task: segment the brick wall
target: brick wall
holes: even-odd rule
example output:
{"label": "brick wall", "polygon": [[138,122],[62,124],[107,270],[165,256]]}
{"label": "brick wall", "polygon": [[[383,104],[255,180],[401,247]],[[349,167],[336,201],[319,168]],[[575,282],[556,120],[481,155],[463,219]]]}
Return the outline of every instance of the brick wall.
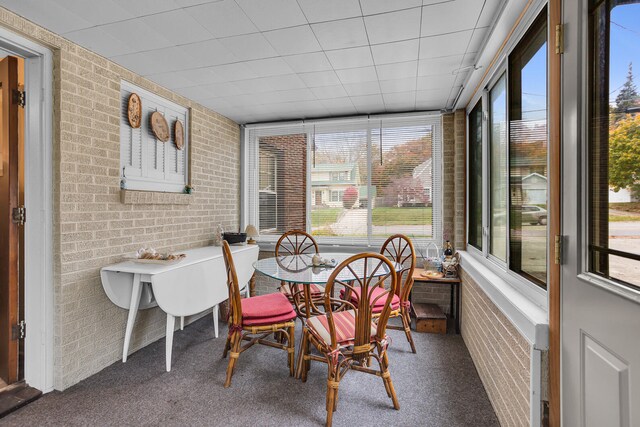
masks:
{"label": "brick wall", "polygon": [[306,219],[306,197],[305,199],[307,156],[307,134],[302,134],[260,137],[260,150],[266,150],[276,155],[278,165],[276,174],[278,198],[278,234],[293,229],[305,229]]}
{"label": "brick wall", "polygon": [[531,346],[467,273],[461,272],[463,282],[462,287],[461,310],[462,314],[461,333],[502,427],[528,426],[530,413],[530,362]]}
{"label": "brick wall", "polygon": [[[122,254],[132,252],[142,246],[151,246],[159,250],[177,250],[209,244],[215,224],[222,223],[226,229],[236,229],[239,222],[239,126],[232,121],[159,86],[0,7],[0,24],[49,47],[54,52],[54,166],[54,295],[55,301],[54,388],[64,389],[120,359],[127,313],[110,302],[102,289],[99,273],[101,267],[121,260]],[[172,204],[171,200],[132,198],[128,204],[122,203],[119,185],[120,149],[120,82],[122,78],[181,105],[191,108],[191,184],[196,188],[186,207],[183,201]],[[164,336],[165,316],[158,308],[139,312],[130,349],[136,350]]]}

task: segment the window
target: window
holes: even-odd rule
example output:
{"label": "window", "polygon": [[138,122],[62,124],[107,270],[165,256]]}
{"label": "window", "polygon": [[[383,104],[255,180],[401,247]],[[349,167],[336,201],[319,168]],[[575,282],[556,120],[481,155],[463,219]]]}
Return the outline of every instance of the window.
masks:
{"label": "window", "polygon": [[[378,245],[391,234],[402,233],[422,241],[437,241],[441,240],[440,199],[441,131],[440,116],[426,116],[363,118],[344,120],[328,120],[284,126],[272,125],[249,126],[245,134],[247,198],[245,224],[258,224],[262,241],[274,241],[282,232],[295,228],[307,230],[322,243],[358,245]],[[275,182],[271,197],[264,194],[266,182]]]}
{"label": "window", "polygon": [[588,212],[589,254],[589,271],[621,283],[640,291],[640,97],[637,86],[636,71],[640,65],[640,51],[638,45],[640,30],[640,1],[594,1],[591,13],[590,67],[589,85],[590,93],[589,160],[588,169],[589,207]]}
{"label": "window", "polygon": [[490,208],[490,253],[502,261],[506,261],[507,199],[507,140],[506,95],[506,77],[503,75],[491,90],[489,95],[490,99],[490,185],[489,200]]}
{"label": "window", "polygon": [[[166,192],[183,192],[188,182],[189,127],[189,113],[188,109],[124,81],[121,84],[121,93],[122,113],[120,123],[120,166],[122,187],[127,189]],[[149,117],[155,111],[162,112],[169,126],[170,132],[170,138],[166,143],[157,139],[151,129]],[[135,129],[131,127],[128,120],[127,109],[128,100],[131,93],[137,93],[142,101],[142,115],[141,126]],[[177,121],[182,123],[184,130],[184,144],[182,149],[176,148],[174,128]]]}
{"label": "window", "polygon": [[[482,252],[483,256],[491,257],[506,270],[510,270],[544,288],[546,284],[547,270],[547,69],[547,13],[545,7],[520,40],[508,54],[505,69],[498,68],[497,76],[469,114],[469,149],[468,174],[469,184],[468,243]],[[482,102],[488,106],[487,131],[483,132]],[[483,226],[489,234],[483,242]],[[487,225],[483,220],[483,209],[486,210]],[[483,161],[483,148],[489,150]],[[487,179],[482,179],[485,167]],[[483,194],[488,204],[483,206]]]}
{"label": "window", "polygon": [[511,269],[540,284],[546,283],[547,261],[547,104],[547,17],[545,13],[538,17],[509,57],[509,194],[510,198],[509,221],[509,261]]}
{"label": "window", "polygon": [[482,178],[483,168],[482,146],[483,140],[483,121],[482,100],[480,100],[470,113],[468,119],[469,134],[468,155],[469,168],[468,183],[469,192],[468,209],[468,220],[469,224],[468,239],[469,244],[480,250],[483,250],[482,215],[483,211],[482,188],[483,176]]}

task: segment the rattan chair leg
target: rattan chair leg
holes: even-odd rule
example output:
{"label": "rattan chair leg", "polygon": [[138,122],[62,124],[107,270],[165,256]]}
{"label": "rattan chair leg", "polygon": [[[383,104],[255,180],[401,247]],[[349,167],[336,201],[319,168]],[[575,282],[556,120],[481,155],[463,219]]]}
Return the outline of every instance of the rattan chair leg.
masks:
{"label": "rattan chair leg", "polygon": [[295,325],[288,328],[289,337],[288,340],[288,349],[287,347],[288,355],[288,362],[290,370],[290,376],[295,376]]}
{"label": "rattan chair leg", "polygon": [[416,352],[415,344],[414,343],[411,332],[411,322],[408,311],[403,310],[403,311],[400,317],[401,317],[406,337],[411,347],[413,353],[415,354]]}
{"label": "rattan chair leg", "polygon": [[241,340],[241,333],[233,333],[231,337],[231,348],[229,361],[227,369],[227,374],[225,383],[223,387],[227,388],[231,385],[231,381],[240,352]]}
{"label": "rattan chair leg", "polygon": [[300,378],[303,382],[306,381],[306,372],[304,372],[304,363],[305,349],[305,345],[308,339],[307,332],[303,327],[303,332],[299,350],[298,352],[298,356],[296,374],[296,378]]}
{"label": "rattan chair leg", "polygon": [[228,351],[230,348],[230,338],[228,334],[227,336],[225,346],[223,352],[223,356],[221,357],[226,358],[227,356]]}

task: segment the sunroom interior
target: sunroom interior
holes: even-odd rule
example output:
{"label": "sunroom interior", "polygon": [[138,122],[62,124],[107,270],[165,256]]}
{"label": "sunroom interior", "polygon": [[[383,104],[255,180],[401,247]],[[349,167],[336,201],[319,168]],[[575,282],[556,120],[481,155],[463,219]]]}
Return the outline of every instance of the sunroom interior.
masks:
{"label": "sunroom interior", "polygon": [[640,2],[636,0],[265,0],[26,0],[0,0],[0,110],[3,126],[0,154],[0,262],[0,423],[10,425],[207,425],[339,425],[371,423],[442,426],[634,426],[640,420],[635,389],[640,385],[638,340],[640,292],[640,103],[633,66],[640,61]]}

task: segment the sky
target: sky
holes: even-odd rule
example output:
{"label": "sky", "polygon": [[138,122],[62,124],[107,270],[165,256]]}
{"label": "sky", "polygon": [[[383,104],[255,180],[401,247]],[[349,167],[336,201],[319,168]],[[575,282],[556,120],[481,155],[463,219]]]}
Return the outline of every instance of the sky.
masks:
{"label": "sky", "polygon": [[633,4],[617,6],[611,11],[610,44],[610,101],[614,101],[618,93],[620,86],[625,82],[629,63],[633,63],[634,82],[640,91],[640,3]]}

